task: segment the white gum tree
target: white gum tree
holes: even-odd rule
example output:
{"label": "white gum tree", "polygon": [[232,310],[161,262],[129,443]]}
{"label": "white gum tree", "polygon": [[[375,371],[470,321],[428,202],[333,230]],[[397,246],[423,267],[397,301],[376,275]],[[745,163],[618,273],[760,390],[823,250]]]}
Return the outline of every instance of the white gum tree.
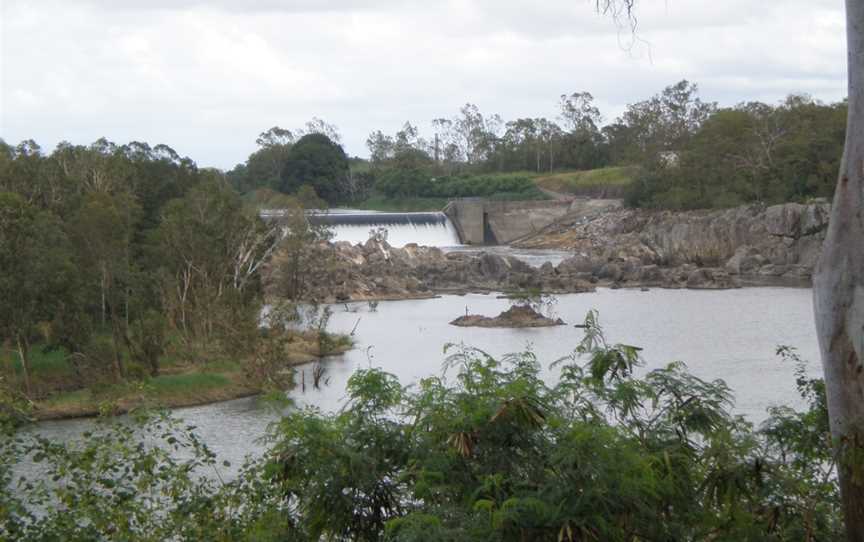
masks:
{"label": "white gum tree", "polygon": [[864,0],[846,0],[848,83],[848,111],[845,147],[832,207],[827,235],[813,281],[815,319],[822,359],[832,436],[838,452],[838,470],[848,540],[864,541]]}

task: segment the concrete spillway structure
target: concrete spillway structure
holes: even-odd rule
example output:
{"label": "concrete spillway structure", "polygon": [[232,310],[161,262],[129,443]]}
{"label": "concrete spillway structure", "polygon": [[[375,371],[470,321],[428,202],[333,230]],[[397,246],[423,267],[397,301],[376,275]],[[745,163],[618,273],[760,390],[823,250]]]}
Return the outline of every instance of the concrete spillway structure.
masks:
{"label": "concrete spillway structure", "polygon": [[492,201],[480,199],[463,199],[451,201],[443,211],[454,223],[464,244],[481,245],[491,245],[506,244],[536,232],[566,215],[571,210],[572,202],[555,200],[547,201]]}
{"label": "concrete spillway structure", "polygon": [[439,212],[391,213],[364,211],[332,211],[325,213],[309,213],[308,220],[314,224],[322,224],[328,226],[334,234],[333,241],[347,241],[353,244],[366,242],[373,230],[383,229],[387,231],[387,241],[391,246],[400,247],[410,243],[415,243],[419,245],[444,247],[461,245],[457,231],[446,214]]}

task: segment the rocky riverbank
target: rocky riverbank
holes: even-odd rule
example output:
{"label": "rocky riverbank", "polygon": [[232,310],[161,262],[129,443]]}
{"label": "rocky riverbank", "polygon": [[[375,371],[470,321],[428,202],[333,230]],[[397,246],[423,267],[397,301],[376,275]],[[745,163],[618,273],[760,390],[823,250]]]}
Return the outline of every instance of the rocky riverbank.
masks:
{"label": "rocky riverbank", "polygon": [[679,285],[691,287],[726,284],[809,283],[827,227],[829,204],[821,203],[805,205],[791,203],[771,206],[748,206],[729,209],[679,212],[621,209],[565,219],[514,245],[523,248],[548,248],[573,250],[574,257],[562,263],[565,272],[583,272],[621,284],[661,287]]}
{"label": "rocky riverbank", "polygon": [[[396,249],[381,241],[372,239],[363,244],[352,245],[344,242],[322,244],[318,249],[325,253],[329,263],[319,271],[306,273],[303,299],[323,303],[356,301],[427,298],[442,294],[461,294],[471,292],[509,292],[540,291],[553,294],[578,293],[592,291],[599,286],[614,287],[719,288],[736,288],[740,285],[727,271],[687,264],[668,269],[655,265],[636,265],[635,261],[598,260],[575,255],[555,266],[548,262],[540,267],[533,267],[516,257],[485,252],[446,252],[434,247],[423,247],[411,244]],[[268,274],[267,289],[269,295],[275,297],[285,296],[280,286],[284,282],[282,256],[277,254]]]}
{"label": "rocky riverbank", "polygon": [[[409,244],[402,248],[391,247],[386,241],[371,239],[364,244],[352,245],[346,242],[326,243],[318,247],[327,263],[321,266],[321,271],[307,274],[304,279],[305,299],[325,303],[371,300],[425,298],[447,293],[540,290],[556,293],[575,293],[591,291],[595,286],[583,276],[561,275],[546,273],[514,257],[488,253],[444,252],[437,248]],[[285,254],[275,254],[267,280],[268,295],[277,297],[281,296],[280,285],[284,284]]]}

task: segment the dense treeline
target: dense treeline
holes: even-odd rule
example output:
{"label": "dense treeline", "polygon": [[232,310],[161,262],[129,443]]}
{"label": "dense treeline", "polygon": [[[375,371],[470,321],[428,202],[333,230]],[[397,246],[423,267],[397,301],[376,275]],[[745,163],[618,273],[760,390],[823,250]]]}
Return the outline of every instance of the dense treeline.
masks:
{"label": "dense treeline", "polygon": [[[14,353],[0,375],[0,386],[29,399],[41,399],[52,391],[122,381],[160,373],[159,359],[169,345],[185,359],[208,359],[218,352],[247,347],[256,334],[261,301],[260,267],[275,244],[277,228],[261,221],[254,210],[245,209],[240,198],[218,171],[200,169],[165,145],[152,146],[136,142],[120,146],[101,139],[88,147],[61,143],[50,155],[28,140],[15,147],[0,142],[0,308],[0,339],[4,358]],[[61,351],[62,363],[70,365],[74,378],[70,381],[33,383],[31,361],[35,347],[40,355],[53,350]]]}
{"label": "dense treeline", "polygon": [[[553,386],[543,381],[540,364],[530,352],[497,359],[477,350],[458,349],[446,360],[448,375],[428,378],[408,389],[379,369],[358,369],[349,379],[345,407],[327,415],[316,409],[294,410],[271,427],[264,457],[250,458],[234,478],[218,474],[227,466],[187,427],[158,416],[141,426],[102,427],[75,445],[26,437],[0,439],[0,538],[19,540],[254,540],[531,541],[838,540],[842,531],[835,463],[830,443],[824,385],[796,365],[799,389],[809,406],[803,413],[776,406],[760,429],[729,413],[732,397],[724,383],[699,380],[679,362],[638,375],[639,348],[605,342],[592,313],[586,321],[586,335],[575,356],[555,362],[561,376]],[[41,464],[46,476],[10,488],[11,467],[24,455]],[[782,348],[780,352],[795,362],[794,351]]]}
{"label": "dense treeline", "polygon": [[845,139],[846,102],[826,105],[802,96],[791,96],[777,106],[753,102],[714,111],[676,145],[665,145],[644,155],[641,160],[642,174],[632,186],[628,199],[630,205],[666,208],[691,208],[724,207],[753,202],[767,204],[832,196]]}
{"label": "dense treeline", "polygon": [[[367,139],[370,160],[347,160],[331,147],[339,145],[335,128],[316,119],[297,134],[319,134],[321,145],[313,152],[294,148],[308,143],[287,130],[276,127],[262,134],[258,141],[260,148],[228,175],[241,192],[263,187],[291,194],[305,184],[331,203],[356,203],[375,193],[391,198],[488,196],[502,192],[530,197],[531,175],[562,170],[586,170],[615,166],[639,166],[640,173],[628,192],[627,203],[636,206],[670,208],[722,207],[754,202],[768,203],[830,196],[842,151],[845,129],[846,103],[824,104],[806,96],[792,95],[777,105],[749,102],[725,109],[699,98],[697,86],[685,80],[669,86],[648,99],[628,105],[623,114],[605,125],[591,93],[579,92],[560,96],[557,119],[521,118],[505,122],[499,115],[484,115],[475,104],[465,104],[454,117],[433,119],[431,137],[424,137],[410,121],[393,135],[374,130]],[[518,173],[524,178],[520,185],[496,186],[496,174]]]}

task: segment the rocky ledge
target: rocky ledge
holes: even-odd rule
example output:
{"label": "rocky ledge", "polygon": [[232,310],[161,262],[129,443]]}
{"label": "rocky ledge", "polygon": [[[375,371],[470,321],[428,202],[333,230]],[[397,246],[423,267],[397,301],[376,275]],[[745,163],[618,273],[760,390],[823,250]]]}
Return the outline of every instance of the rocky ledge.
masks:
{"label": "rocky ledge", "polygon": [[451,325],[463,327],[489,327],[512,328],[543,327],[566,325],[560,318],[556,319],[548,318],[535,311],[533,308],[523,305],[516,305],[501,313],[496,318],[479,315],[468,315],[462,316],[450,322]]}
{"label": "rocky ledge", "polygon": [[[671,269],[653,265],[644,265],[639,260],[598,259],[575,256],[555,266],[548,262],[538,269],[514,257],[484,252],[444,252],[437,248],[410,244],[402,248],[395,248],[380,240],[371,239],[364,244],[352,245],[346,242],[325,243],[317,247],[319,259],[327,262],[316,271],[310,270],[303,274],[305,300],[327,303],[368,300],[424,298],[447,293],[511,291],[540,291],[553,294],[592,292],[597,286],[626,287],[702,288],[714,289],[739,287],[739,283],[727,270],[720,268],[701,268],[694,264],[684,264]],[[283,275],[291,266],[285,265],[286,253],[276,253],[266,277],[267,293],[276,297],[285,296],[283,285],[291,281]]]}
{"label": "rocky ledge", "polygon": [[[383,241],[371,239],[364,244],[352,245],[346,242],[327,243],[318,246],[319,260],[326,261],[317,272],[308,272],[304,278],[304,297],[308,300],[328,303],[364,300],[423,298],[445,293],[541,290],[551,293],[579,293],[593,290],[595,286],[584,277],[545,273],[514,257],[481,252],[477,253],[462,252],[446,253],[437,248],[410,244],[402,248],[395,248]],[[286,254],[277,252],[266,275],[267,293],[272,296],[283,296],[282,286],[286,283],[285,270],[291,267],[285,264]]]}
{"label": "rocky ledge", "polygon": [[557,271],[572,274],[585,273],[618,284],[662,287],[672,285],[695,287],[767,283],[809,283],[827,227],[829,208],[828,203],[801,204],[791,203],[771,206],[747,206],[728,209],[678,212],[625,209],[568,217],[517,243],[520,248],[548,248],[572,250],[575,255],[558,266]]}

